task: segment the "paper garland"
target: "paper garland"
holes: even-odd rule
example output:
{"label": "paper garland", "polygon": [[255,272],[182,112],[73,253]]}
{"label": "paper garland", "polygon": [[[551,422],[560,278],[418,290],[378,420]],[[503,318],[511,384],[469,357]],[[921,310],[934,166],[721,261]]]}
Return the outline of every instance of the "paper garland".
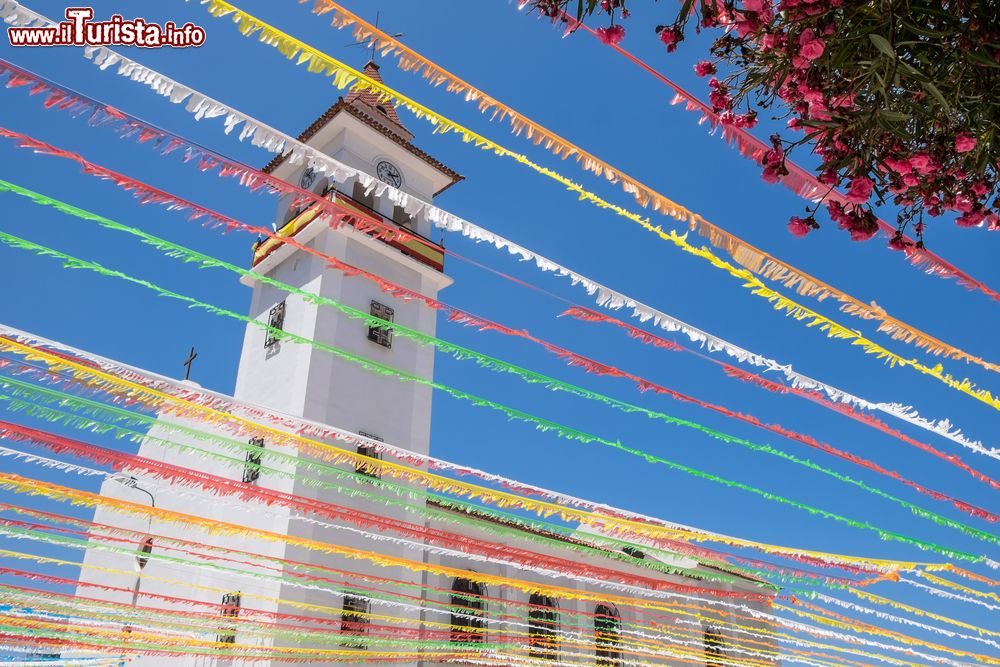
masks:
{"label": "paper garland", "polygon": [[[458,231],[477,241],[485,240],[526,260],[533,259],[538,267],[545,271],[554,271],[585,287],[590,294],[596,294],[599,305],[613,309],[627,306],[642,320],[650,319],[661,328],[683,332],[693,341],[708,347],[711,352],[721,350],[739,360],[780,372],[797,387],[824,391],[833,400],[866,409],[877,409],[978,451],[990,451],[997,457],[997,450],[985,450],[980,443],[969,440],[947,420],[932,421],[921,417],[912,408],[898,404],[868,402],[853,395],[797,373],[789,366],[750,352],[695,328],[620,294],[472,224],[428,206],[428,215],[433,224],[450,231]],[[123,131],[126,136],[136,136],[140,142],[171,137],[164,154],[186,145],[185,162],[198,159],[201,170],[209,170],[221,165],[219,176],[238,176],[242,184],[254,190],[265,185],[281,192],[293,192],[303,201],[310,201],[337,215],[339,209],[322,197],[276,180],[266,174],[231,161],[206,149],[189,144],[175,135],[149,125],[109,106],[60,89],[54,84],[0,60],[0,76],[5,72],[15,73],[7,86],[33,83],[32,92],[53,90],[45,106],[79,113],[80,104],[91,114],[91,124],[98,124],[128,119]],[[382,193],[394,197],[407,208],[411,203],[405,195],[286,136],[287,141],[300,146],[312,166],[320,170],[324,164],[332,164],[334,178],[355,178]],[[199,118],[206,108],[218,109],[226,107],[198,93],[189,110]],[[193,92],[155,72],[143,68],[139,71],[150,80],[170,82],[165,89],[180,90],[182,99]],[[260,125],[254,124],[246,136],[265,137],[260,145],[274,148],[272,139],[277,131],[270,128],[258,133]],[[128,72],[135,73],[137,64],[129,60]],[[246,117],[237,114],[233,123]],[[376,227],[385,223],[371,220]],[[161,93],[162,86],[153,88]]]}
{"label": "paper garland", "polygon": [[[391,55],[396,58],[402,71],[414,71],[434,87],[446,82],[445,91],[464,96],[466,102],[474,102],[483,114],[491,112],[490,120],[508,120],[515,135],[523,134],[536,144],[540,144],[561,158],[571,157],[583,168],[618,184],[642,206],[652,205],[654,211],[676,206],[657,192],[469,84],[331,0],[315,0],[312,12],[318,15],[333,13],[331,24],[338,29],[353,26],[352,34],[355,40],[378,49],[383,56]],[[722,249],[743,267],[789,287],[795,287],[799,294],[815,296],[820,300],[832,296],[841,302],[841,311],[863,318],[880,320],[879,330],[898,340],[904,340],[932,354],[971,362],[998,373],[1000,367],[968,354],[891,317],[883,310],[860,301],[779,260],[688,211],[692,227],[715,247]],[[925,261],[940,269],[928,271],[940,275],[947,268],[967,287],[976,287],[1000,301],[1000,295],[923,249],[907,248],[907,255],[917,265]],[[753,136],[743,129],[721,126],[727,139],[736,140],[742,148]],[[830,190],[813,179],[807,196],[812,197]],[[757,161],[769,147],[754,139],[755,144],[752,157]],[[785,177],[785,182],[806,173],[800,167],[789,165],[793,175]],[[880,220],[880,227],[889,236],[895,235],[895,228]],[[578,26],[594,34],[588,26],[571,19],[569,31]],[[713,127],[719,125],[717,116],[708,108],[701,105],[714,121]],[[668,80],[679,96],[685,93]],[[617,50],[631,56],[617,45],[610,44]]]}
{"label": "paper garland", "polygon": [[[673,527],[663,520],[593,503],[425,456],[420,456],[331,427],[320,427],[307,420],[274,415],[265,410],[244,404],[203,389],[193,390],[161,376],[152,376],[128,367],[0,325],[0,332],[7,332],[7,337],[0,336],[0,349],[46,363],[52,369],[69,373],[82,382],[106,392],[116,386],[125,389],[129,402],[142,402],[151,409],[164,411],[228,430],[238,425],[235,432],[240,435],[264,436],[277,444],[288,443],[304,454],[356,465],[362,457],[352,452],[308,439],[305,435],[333,440],[344,440],[355,446],[362,444],[418,465],[422,463],[500,483],[508,488],[537,495],[565,504],[556,505],[477,486],[384,461],[363,460],[379,469],[379,474],[402,478],[430,489],[463,495],[488,503],[498,502],[504,507],[519,507],[546,516],[557,515],[568,521],[577,521],[606,530],[631,532],[655,538],[666,534],[673,538],[715,541],[733,546],[748,547],[817,565],[849,565],[882,572],[917,567],[917,563],[847,556],[782,547],[712,533],[698,532],[686,527]],[[293,433],[251,422],[239,416],[242,411],[290,429]],[[62,348],[74,356],[55,354],[14,340],[11,335],[23,341],[33,340],[51,348]],[[980,556],[977,561],[999,570],[1000,564]],[[923,566],[950,570],[950,564]],[[128,379],[109,373],[101,368],[125,375]],[[74,361],[73,357],[87,359],[87,364]],[[575,507],[586,507],[587,511],[577,511]],[[589,512],[597,510],[597,519]],[[966,571],[954,567],[956,573]],[[218,407],[230,412],[220,413]],[[161,389],[178,394],[164,393]]]}
{"label": "paper garland", "polygon": [[[0,192],[9,191],[28,198],[35,203],[53,207],[69,215],[95,222],[106,228],[133,235],[171,256],[206,267],[217,267],[267,283],[283,291],[297,295],[309,302],[334,308],[351,318],[361,320],[368,325],[389,328],[399,335],[442,350],[461,360],[473,359],[485,368],[514,374],[531,383],[542,383],[549,389],[565,391],[590,400],[596,400],[626,412],[637,413],[672,424],[696,429],[714,438],[778,457],[854,485],[909,509],[916,515],[984,540],[1000,544],[1000,537],[953,521],[856,480],[769,446],[761,445],[658,412],[653,411],[574,386],[430,336],[396,323],[390,323],[332,300],[300,289],[269,277],[237,267],[65,203],[0,180]],[[927,489],[877,465],[782,428],[763,426],[759,420],[685,396],[650,383],[639,377],[635,380],[654,390],[713,409],[729,416],[741,417],[754,424],[796,439],[804,444],[889,476],[939,500],[945,500],[973,516],[995,522],[997,516],[983,509]],[[994,489],[1000,489],[1000,484],[986,477]]]}
{"label": "paper garland", "polygon": [[487,407],[505,414],[510,419],[534,424],[536,428],[553,433],[569,441],[600,444],[696,477],[753,493],[771,501],[792,506],[816,515],[877,533],[883,539],[903,542],[950,557],[982,563],[984,557],[949,548],[882,529],[869,523],[853,519],[803,503],[742,483],[674,462],[610,440],[574,429],[421,377],[393,369],[385,365],[308,338],[272,327],[265,323],[162,288],[147,280],[134,278],[119,271],[107,269],[98,264],[77,258],[14,236],[0,232],[0,242],[12,247],[59,259],[66,268],[83,269],[145,287],[157,294],[181,301],[214,314],[231,318],[256,326],[281,339],[308,345],[359,365],[369,371],[437,389],[453,397],[471,402],[480,407]]}
{"label": "paper garland", "polygon": [[[202,4],[207,4],[209,13],[216,17],[232,16],[242,35],[248,37],[260,32],[259,41],[276,48],[289,60],[297,58],[298,64],[308,63],[307,70],[313,73],[322,73],[333,78],[333,85],[342,89],[354,83],[353,90],[368,90],[404,106],[420,117],[426,117],[434,124],[436,133],[457,132],[466,143],[474,143],[477,147],[514,160],[556,181],[577,194],[581,200],[615,212],[688,253],[704,260],[741,281],[741,286],[755,295],[768,301],[775,310],[807,323],[808,327],[825,333],[828,338],[848,341],[893,367],[909,367],[1000,411],[1000,397],[994,397],[990,391],[976,387],[969,379],[958,380],[944,372],[940,364],[932,368],[912,359],[901,357],[860,334],[796,302],[769,288],[748,269],[736,267],[717,257],[706,247],[694,247],[674,231],[667,232],[636,214],[605,201],[559,174],[534,163],[524,156],[513,152],[437,114],[379,82],[374,80],[222,0],[200,0]],[[689,221],[693,214],[664,198],[659,203],[659,210],[682,221]]]}
{"label": "paper garland", "polygon": [[[351,276],[360,276],[376,284],[383,290],[405,300],[417,300],[434,309],[442,311],[452,322],[526,339],[541,346],[570,365],[581,367],[590,373],[628,379],[641,391],[650,391],[688,402],[792,439],[894,479],[938,500],[945,500],[965,512],[992,522],[999,520],[995,514],[926,488],[866,460],[775,424],[766,424],[753,416],[708,403],[543,341],[523,330],[516,330],[474,315],[398,285],[268,229],[245,224],[90,162],[81,156],[38,141],[19,133],[0,128],[0,136],[19,139],[19,146],[81,163],[86,173],[111,181],[131,192],[144,203],[152,201],[180,210],[190,210],[230,229],[239,229],[252,233],[261,234],[319,257],[332,268]],[[297,294],[309,301],[339,308],[350,316],[373,323],[371,315],[350,309],[344,310],[340,305],[250,271],[200,255],[106,219],[7,183],[0,188],[28,197],[37,203],[51,205],[69,214],[139,236],[162,250],[180,253],[186,261],[197,261],[203,266],[218,266]],[[476,355],[481,365],[495,370],[498,360],[440,341],[398,325],[375,322],[379,326],[387,327],[425,344],[430,343],[460,359]],[[1000,484],[966,466],[965,470],[999,490]],[[562,385],[563,389],[579,395],[583,390]],[[578,308],[565,313],[584,318]],[[629,412],[641,409],[631,405],[621,406]],[[509,373],[522,371],[507,365]],[[534,379],[552,380],[533,374]],[[648,411],[643,411],[651,417],[658,417]]]}

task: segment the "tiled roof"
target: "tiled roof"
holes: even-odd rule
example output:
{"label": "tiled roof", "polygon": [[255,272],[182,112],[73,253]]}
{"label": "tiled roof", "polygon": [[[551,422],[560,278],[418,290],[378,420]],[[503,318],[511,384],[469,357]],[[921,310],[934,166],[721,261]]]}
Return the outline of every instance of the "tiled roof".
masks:
{"label": "tiled roof", "polygon": [[[301,133],[296,137],[299,141],[306,142],[318,132],[341,111],[347,112],[407,150],[412,154],[451,178],[451,182],[433,195],[435,196],[457,182],[464,180],[462,176],[411,143],[412,135],[400,121],[393,105],[389,103],[379,103],[376,96],[370,91],[352,91],[346,98],[341,97]],[[262,170],[268,174],[284,162],[288,154],[275,156]],[[370,62],[365,69],[367,75],[372,67],[377,75],[378,66]]]}

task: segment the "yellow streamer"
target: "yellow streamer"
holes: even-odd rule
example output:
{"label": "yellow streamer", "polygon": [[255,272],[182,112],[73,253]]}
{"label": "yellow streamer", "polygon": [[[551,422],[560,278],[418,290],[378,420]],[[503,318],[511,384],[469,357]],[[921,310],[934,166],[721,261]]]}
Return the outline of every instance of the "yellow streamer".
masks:
{"label": "yellow streamer", "polygon": [[[911,359],[905,359],[865,338],[859,332],[848,329],[768,288],[747,269],[738,269],[717,257],[705,247],[697,248],[687,243],[685,235],[667,232],[640,215],[608,202],[562,175],[535,163],[525,156],[509,150],[437,113],[379,82],[222,0],[202,0],[211,15],[221,17],[231,14],[241,33],[248,38],[259,31],[259,41],[276,46],[289,60],[299,56],[298,62],[317,63],[317,68],[308,71],[324,71],[331,76],[338,71],[345,72],[357,80],[353,90],[368,90],[409,110],[420,118],[425,117],[436,126],[434,132],[459,134],[464,142],[512,159],[558,182],[579,195],[579,199],[612,211],[692,254],[708,261],[718,268],[746,281],[743,286],[754,294],[768,300],[777,312],[785,312],[800,321],[811,320],[807,326],[816,326],[830,338],[850,340],[892,367],[897,365],[910,367],[972,397],[1000,410],[1000,398],[994,398],[988,390],[978,388],[968,379],[957,380],[944,372],[940,364],[932,368]],[[721,238],[723,231],[687,209],[664,197],[653,202],[653,208],[680,221],[689,223],[693,227],[700,225]],[[340,79],[335,77],[334,85],[341,89]]]}
{"label": "yellow streamer", "polygon": [[[577,521],[597,528],[612,529],[617,533],[698,542],[710,542],[757,549],[767,553],[788,557],[805,556],[831,562],[863,566],[884,571],[910,571],[920,566],[944,568],[947,564],[934,564],[850,556],[785,547],[726,536],[681,530],[595,512],[590,512],[539,500],[527,499],[512,493],[494,490],[382,460],[374,459],[321,442],[251,421],[234,414],[199,405],[85,365],[18,342],[6,337],[0,337],[0,350],[12,352],[30,360],[43,362],[53,370],[66,372],[89,386],[106,391],[112,386],[120,387],[131,400],[140,401],[150,409],[166,409],[172,404],[171,412],[211,424],[235,424],[252,431],[265,433],[277,444],[282,444],[340,462],[373,466],[382,474],[389,474],[440,492],[461,495],[503,508],[522,508],[546,517],[557,515],[567,521]],[[154,398],[143,398],[143,394]]]}

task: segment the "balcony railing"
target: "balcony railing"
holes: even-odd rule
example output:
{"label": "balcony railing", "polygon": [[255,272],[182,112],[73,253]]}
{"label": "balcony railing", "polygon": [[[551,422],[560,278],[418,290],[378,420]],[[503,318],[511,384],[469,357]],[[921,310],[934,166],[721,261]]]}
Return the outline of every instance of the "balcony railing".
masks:
{"label": "balcony railing", "polygon": [[[363,203],[331,187],[323,196],[337,204],[348,212],[355,212],[369,218],[374,218],[382,222],[390,229],[401,229],[413,239],[379,229],[363,229],[368,234],[395,248],[402,253],[438,271],[443,271],[444,251],[443,247],[406,226],[401,225],[372,209]],[[277,231],[280,237],[293,237],[315,219],[321,213],[321,207],[317,204],[304,208]],[[252,266],[256,266],[281,245],[281,240],[269,238],[254,245]],[[354,220],[348,217],[348,224],[354,225]]]}

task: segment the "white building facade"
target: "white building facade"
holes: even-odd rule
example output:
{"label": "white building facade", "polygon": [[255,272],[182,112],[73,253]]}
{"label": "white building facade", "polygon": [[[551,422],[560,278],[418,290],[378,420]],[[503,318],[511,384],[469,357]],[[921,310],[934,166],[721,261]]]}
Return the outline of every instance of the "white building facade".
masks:
{"label": "white building facade", "polygon": [[[443,654],[449,642],[506,641],[531,645],[518,661],[608,665],[690,663],[692,652],[708,664],[735,664],[744,655],[728,647],[759,640],[757,662],[766,662],[775,648],[751,630],[743,636],[697,615],[683,617],[676,659],[632,626],[649,624],[650,617],[620,605],[622,593],[600,585],[526,570],[499,557],[477,561],[375,528],[325,518],[277,504],[271,506],[138,477],[106,481],[101,494],[213,520],[249,525],[290,540],[210,534],[170,522],[125,517],[99,508],[94,521],[145,535],[184,539],[230,549],[228,559],[199,558],[149,537],[140,555],[95,546],[86,552],[78,595],[190,614],[190,619],[170,617],[181,633],[200,623],[221,645],[253,646],[260,653],[254,664],[285,664],[280,656],[268,661],[268,650],[331,651],[329,664],[351,664],[350,652],[407,651],[406,639],[437,642]],[[612,551],[599,536],[546,532],[487,516],[463,514],[425,499],[416,488],[341,464],[327,486],[307,481],[318,476],[286,450],[280,459],[271,458],[271,443],[254,440],[241,450],[222,448],[193,434],[204,425],[163,414],[165,425],[152,428],[138,455],[230,480],[334,506],[491,542],[637,578],[765,595],[771,590],[746,577],[719,584],[710,569],[684,557],[654,559],[636,551],[628,561],[572,547],[595,544]],[[430,454],[431,388],[375,373],[309,345],[279,340],[258,326],[246,327],[234,398],[278,413],[351,431],[423,454]],[[352,182],[331,184],[305,167],[277,158],[265,168],[273,175],[425,237],[426,243],[380,238],[354,227],[325,225],[313,209],[295,210],[289,197],[276,210],[275,227],[298,243],[433,299],[452,282],[443,271],[444,249],[428,239],[429,226]],[[427,202],[462,178],[415,146],[392,106],[367,92],[340,99],[299,137],[301,141]],[[250,278],[250,316],[271,326],[423,378],[434,378],[434,350]],[[329,268],[323,258],[269,239],[254,247],[253,271],[433,336],[437,312],[419,303],[395,298],[370,281]],[[454,576],[443,576],[310,549],[295,543],[299,538],[437,566],[532,582],[541,586],[607,593],[608,601],[566,599],[480,583]],[[136,666],[244,664],[245,658],[198,655],[183,658],[152,655],[135,658]],[[430,649],[400,665],[434,664],[443,661]],[[663,563],[706,574],[691,578],[663,572]],[[314,626],[287,620],[294,616],[322,619]],[[258,631],[251,621],[272,622],[270,634]],[[468,621],[467,633],[448,629],[448,624],[463,624]],[[464,602],[469,614],[455,614],[453,604]],[[365,74],[378,78],[378,67],[370,62]],[[197,608],[173,598],[196,599],[203,604]],[[401,640],[389,628],[413,631]],[[427,502],[438,518],[425,519]],[[129,633],[142,636],[140,621]],[[199,560],[197,568],[180,561]],[[388,506],[374,498],[396,500]],[[752,604],[766,611],[767,601]],[[112,592],[88,584],[115,587]]]}

